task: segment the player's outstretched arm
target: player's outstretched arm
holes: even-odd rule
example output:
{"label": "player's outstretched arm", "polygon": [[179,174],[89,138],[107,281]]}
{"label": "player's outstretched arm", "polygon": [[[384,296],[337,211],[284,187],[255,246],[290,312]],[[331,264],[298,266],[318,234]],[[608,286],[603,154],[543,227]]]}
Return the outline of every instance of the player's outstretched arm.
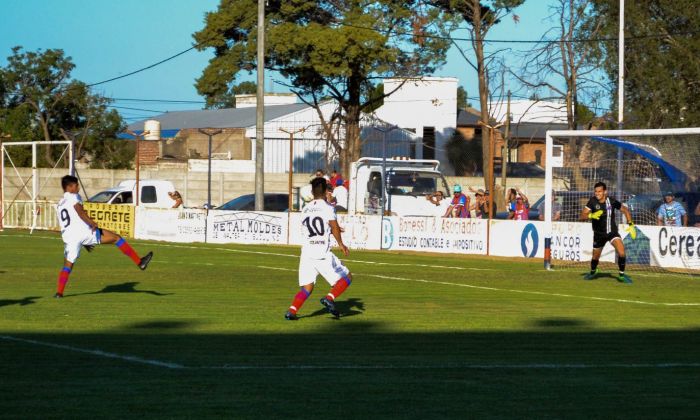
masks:
{"label": "player's outstretched arm", "polygon": [[341,234],[341,230],[338,223],[334,220],[330,220],[329,223],[331,230],[332,234],[342,251],[345,256],[349,256],[349,251],[347,247],[343,242]]}
{"label": "player's outstretched arm", "polygon": [[626,205],[622,205],[620,209],[620,210],[623,214],[625,217],[628,224],[634,224],[632,220],[632,217],[630,212],[627,206]]}

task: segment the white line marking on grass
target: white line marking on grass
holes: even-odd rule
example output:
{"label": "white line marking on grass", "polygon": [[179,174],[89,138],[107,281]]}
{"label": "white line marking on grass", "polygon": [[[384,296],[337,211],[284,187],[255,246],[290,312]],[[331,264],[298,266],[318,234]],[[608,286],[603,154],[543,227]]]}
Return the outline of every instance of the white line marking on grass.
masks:
{"label": "white line marking on grass", "polygon": [[[483,290],[502,291],[516,293],[574,298],[591,300],[641,304],[643,305],[680,307],[685,306],[693,307],[700,306],[700,303],[691,302],[689,303],[681,303],[651,302],[635,300],[608,298],[589,296],[584,296],[555,293],[498,288],[465,284],[406,278],[385,276],[370,274],[360,274],[367,276],[391,280],[438,284],[479,289]],[[295,258],[299,257],[295,254],[286,254],[225,248],[217,247],[207,247],[191,246],[168,244],[150,244],[153,245],[174,248],[205,250],[216,250],[229,252],[276,256]],[[346,259],[345,261],[381,265],[406,266],[421,266],[438,268],[457,269],[464,270],[470,268],[466,267],[438,266],[417,264],[374,262],[359,260],[350,260]],[[259,266],[257,267],[271,269],[295,271],[297,270]],[[477,270],[496,270],[494,269],[483,269],[471,268]],[[18,236],[32,236],[30,235],[15,235]]]}
{"label": "white line marking on grass", "polygon": [[216,366],[188,366],[174,363],[119,354],[100,350],[88,349],[36,340],[0,335],[1,340],[10,341],[47,347],[88,354],[95,356],[171,369],[186,370],[233,371],[256,370],[321,370],[325,369],[346,370],[419,370],[442,369],[489,370],[540,370],[547,369],[552,370],[575,369],[607,369],[611,368],[630,369],[638,368],[655,369],[684,368],[700,368],[700,363],[680,362],[646,363],[621,363],[599,364],[575,363],[539,363],[519,364],[447,363],[443,364],[417,365],[342,364],[336,365],[236,365],[227,364]]}
{"label": "white line marking on grass", "polygon": [[93,349],[85,349],[77,347],[53,343],[29,339],[24,339],[10,336],[0,335],[0,339],[4,340],[36,345],[53,348],[88,354],[101,357],[108,358],[117,359],[135,363],[144,364],[172,369],[182,369],[186,367],[179,364],[150,359],[146,359],[134,356],[124,355]]}
{"label": "white line marking on grass", "polygon": [[[700,306],[700,303],[676,303],[652,302],[624,299],[607,298],[591,296],[571,295],[567,294],[533,291],[482,286],[461,283],[457,283],[419,279],[415,279],[364,273],[355,273],[358,275],[383,279],[390,280],[412,282],[462,287],[484,290],[515,293],[539,295],[582,299],[625,303],[630,303],[657,306]],[[264,266],[256,266],[259,268],[283,271],[298,271],[293,269]]]}

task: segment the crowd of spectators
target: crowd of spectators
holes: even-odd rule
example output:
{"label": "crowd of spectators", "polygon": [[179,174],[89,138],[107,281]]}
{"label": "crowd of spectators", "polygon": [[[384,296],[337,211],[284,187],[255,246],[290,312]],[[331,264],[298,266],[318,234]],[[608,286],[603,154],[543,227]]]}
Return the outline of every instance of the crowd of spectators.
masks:
{"label": "crowd of spectators", "polygon": [[336,212],[347,212],[349,187],[349,181],[343,179],[341,174],[334,169],[329,177],[323,169],[317,169],[314,174],[314,178],[322,178],[326,179],[327,183],[326,201],[335,207]]}

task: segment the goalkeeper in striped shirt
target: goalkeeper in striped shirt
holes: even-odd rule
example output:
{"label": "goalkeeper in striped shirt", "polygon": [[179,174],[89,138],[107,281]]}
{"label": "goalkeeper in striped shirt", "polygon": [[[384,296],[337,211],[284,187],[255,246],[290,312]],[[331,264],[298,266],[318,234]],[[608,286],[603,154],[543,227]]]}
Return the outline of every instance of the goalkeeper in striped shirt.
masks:
{"label": "goalkeeper in striped shirt", "polygon": [[617,209],[623,213],[629,226],[627,229],[632,239],[636,239],[636,230],[627,206],[612,197],[608,196],[606,184],[602,182],[597,182],[594,187],[594,194],[582,211],[580,219],[586,221],[591,220],[594,237],[590,272],[584,276],[585,280],[591,280],[598,276],[598,264],[603,248],[608,241],[616,251],[619,271],[618,281],[629,284],[633,282],[625,273],[626,258],[624,245],[615,220],[615,213]]}

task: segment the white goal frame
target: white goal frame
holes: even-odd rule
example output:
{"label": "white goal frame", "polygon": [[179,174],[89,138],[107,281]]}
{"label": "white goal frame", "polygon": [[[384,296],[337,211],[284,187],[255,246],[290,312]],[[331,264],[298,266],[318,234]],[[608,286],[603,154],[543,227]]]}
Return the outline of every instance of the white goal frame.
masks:
{"label": "white goal frame", "polygon": [[[545,192],[544,203],[551,203],[553,190],[553,162],[554,138],[571,137],[615,137],[620,136],[627,137],[632,136],[647,137],[656,136],[689,135],[700,135],[700,127],[693,127],[691,128],[653,129],[611,130],[555,130],[547,131],[546,136],[546,148],[545,179],[544,188]],[[551,247],[552,233],[551,206],[549,206],[549,211],[545,211],[544,220],[544,266],[546,270],[551,270]]]}
{"label": "white goal frame", "polygon": [[[62,140],[51,140],[47,141],[29,141],[7,142],[0,142],[0,230],[4,229],[5,209],[6,202],[5,195],[5,157],[7,156],[13,169],[18,171],[7,152],[8,147],[15,146],[31,146],[32,152],[32,186],[30,195],[32,208],[32,217],[31,232],[36,228],[37,218],[37,200],[40,190],[43,186],[39,185],[37,161],[37,146],[46,145],[65,145],[68,152],[69,162],[69,173],[74,174],[74,157],[73,142]],[[29,192],[25,183],[21,188]],[[53,169],[57,167],[57,162]]]}

